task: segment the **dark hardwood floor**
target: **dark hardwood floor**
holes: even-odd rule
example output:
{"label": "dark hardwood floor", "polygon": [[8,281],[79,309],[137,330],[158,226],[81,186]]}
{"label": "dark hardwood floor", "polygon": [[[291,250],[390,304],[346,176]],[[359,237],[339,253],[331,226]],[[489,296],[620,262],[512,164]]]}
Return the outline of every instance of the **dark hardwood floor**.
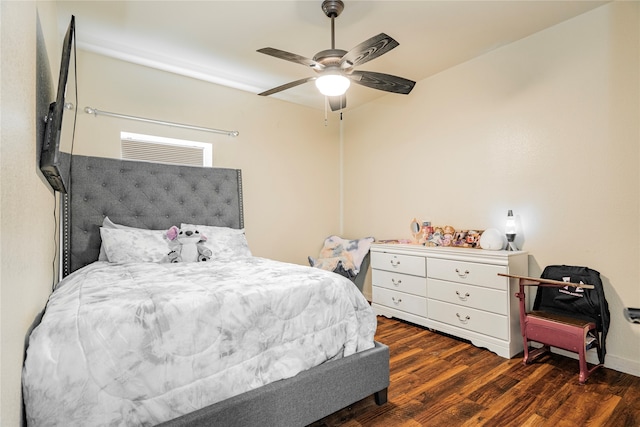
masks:
{"label": "dark hardwood floor", "polygon": [[470,344],[399,320],[378,317],[376,339],[390,347],[390,383],[387,403],[381,406],[376,405],[372,396],[315,423],[313,427],[330,426],[444,426],[448,427],[469,426],[539,426],[572,427],[583,426],[640,427],[640,378],[605,368],[598,369],[583,386],[578,383],[578,361],[567,357],[552,354],[531,365],[523,365],[522,358],[504,359],[487,350],[474,347]]}

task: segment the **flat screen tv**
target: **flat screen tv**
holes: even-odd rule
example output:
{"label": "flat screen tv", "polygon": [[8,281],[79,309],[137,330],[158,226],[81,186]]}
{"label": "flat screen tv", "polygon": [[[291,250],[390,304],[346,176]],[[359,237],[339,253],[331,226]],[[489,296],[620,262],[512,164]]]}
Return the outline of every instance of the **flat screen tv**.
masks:
{"label": "flat screen tv", "polygon": [[[53,189],[62,193],[67,193],[68,162],[60,152],[61,143],[72,142],[75,132],[75,125],[77,109],[77,96],[75,76],[76,69],[75,56],[75,17],[72,16],[63,42],[62,55],[56,98],[50,105],[45,121],[45,128],[40,157],[40,170]],[[68,86],[69,74],[74,77]]]}

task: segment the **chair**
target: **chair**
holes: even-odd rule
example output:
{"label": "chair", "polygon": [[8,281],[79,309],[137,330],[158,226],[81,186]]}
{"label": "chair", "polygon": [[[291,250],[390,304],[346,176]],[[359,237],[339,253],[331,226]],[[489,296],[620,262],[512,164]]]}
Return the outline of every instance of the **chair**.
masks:
{"label": "chair", "polygon": [[371,245],[375,239],[371,237],[353,240],[349,240],[333,235],[326,238],[324,242],[318,258],[308,257],[310,266],[328,270],[344,276],[350,279],[358,288],[362,293],[365,279],[369,265],[369,250]]}
{"label": "chair", "polygon": [[[519,279],[519,291],[516,295],[519,299],[521,328],[524,344],[524,364],[531,363],[550,351],[550,346],[577,353],[579,362],[579,383],[584,384],[592,373],[604,364],[605,346],[605,339],[609,324],[609,313],[598,272],[584,267],[560,266],[548,266],[540,278],[536,278],[499,274]],[[525,286],[538,286],[533,311],[527,312]],[[599,363],[589,369],[586,359],[586,352],[593,347],[598,351]],[[529,349],[529,341],[539,342],[543,347]],[[568,286],[568,282],[576,284]]]}

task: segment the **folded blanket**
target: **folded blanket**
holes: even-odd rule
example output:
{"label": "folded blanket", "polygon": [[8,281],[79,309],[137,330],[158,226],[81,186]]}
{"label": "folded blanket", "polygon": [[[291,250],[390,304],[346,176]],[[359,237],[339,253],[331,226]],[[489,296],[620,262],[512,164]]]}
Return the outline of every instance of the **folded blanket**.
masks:
{"label": "folded blanket", "polygon": [[308,259],[311,266],[331,271],[334,271],[351,278],[355,277],[358,273],[363,260],[369,251],[371,244],[375,239],[370,237],[354,240],[343,239],[334,235],[325,239],[323,247],[320,252],[319,257],[315,259],[309,256]]}

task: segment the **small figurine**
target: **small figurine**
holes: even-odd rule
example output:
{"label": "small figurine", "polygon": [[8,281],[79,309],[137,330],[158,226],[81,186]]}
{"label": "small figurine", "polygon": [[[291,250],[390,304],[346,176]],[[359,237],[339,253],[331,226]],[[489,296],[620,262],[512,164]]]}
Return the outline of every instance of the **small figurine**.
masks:
{"label": "small figurine", "polygon": [[443,242],[443,237],[444,233],[442,228],[440,227],[436,227],[431,237],[428,242],[428,246],[441,246]]}
{"label": "small figurine", "polygon": [[479,231],[469,230],[467,234],[466,241],[468,247],[474,248],[478,246],[479,244],[480,235]]}
{"label": "small figurine", "polygon": [[454,242],[454,246],[465,246],[466,244],[466,237],[468,233],[464,230],[460,230],[455,233]]}
{"label": "small figurine", "polygon": [[454,237],[455,229],[451,226],[448,225],[443,228],[443,236],[442,245],[445,246],[452,246]]}

